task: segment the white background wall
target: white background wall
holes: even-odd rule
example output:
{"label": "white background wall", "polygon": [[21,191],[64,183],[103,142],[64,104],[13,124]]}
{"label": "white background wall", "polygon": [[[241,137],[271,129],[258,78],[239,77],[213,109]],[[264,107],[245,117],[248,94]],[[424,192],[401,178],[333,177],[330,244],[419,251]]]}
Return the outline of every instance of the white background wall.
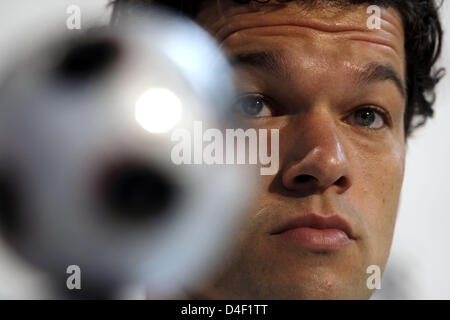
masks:
{"label": "white background wall", "polygon": [[446,0],[441,11],[445,31],[444,46],[442,57],[440,64],[446,67],[448,76],[443,79],[438,88],[436,110],[435,117],[423,128],[418,130],[408,144],[406,171],[401,204],[390,259],[381,290],[375,297],[396,298],[429,299],[450,299],[450,146],[450,2]]}
{"label": "white background wall", "polygon": [[[450,260],[450,91],[450,3],[446,2],[441,12],[446,33],[443,55],[440,63],[449,70],[449,76],[445,78],[439,86],[435,117],[426,126],[415,133],[414,137],[409,140],[406,173],[399,215],[391,255],[381,288],[373,298],[402,299],[450,299]],[[69,4],[78,4],[82,9],[88,5],[90,14],[84,18],[107,20],[109,12],[105,10],[106,0],[1,0],[0,5],[0,76],[4,61],[12,54],[17,54],[17,46],[10,45],[20,41],[17,35],[26,21],[34,20],[33,28],[27,28],[29,35],[37,34],[46,28],[46,20],[33,17],[47,17],[51,14],[66,16],[65,10]],[[45,276],[24,263],[0,242],[0,298],[40,298],[51,297],[46,287]]]}

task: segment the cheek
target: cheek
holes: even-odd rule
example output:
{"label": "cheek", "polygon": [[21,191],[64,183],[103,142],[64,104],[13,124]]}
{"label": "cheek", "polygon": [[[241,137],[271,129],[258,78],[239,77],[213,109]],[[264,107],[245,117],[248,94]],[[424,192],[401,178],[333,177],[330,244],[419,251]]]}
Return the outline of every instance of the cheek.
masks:
{"label": "cheek", "polygon": [[379,151],[364,157],[360,157],[354,166],[355,174],[355,179],[353,187],[353,200],[358,201],[357,206],[364,215],[364,219],[367,224],[368,240],[373,248],[377,251],[377,254],[386,255],[389,251],[393,235],[403,180],[405,160],[404,155],[404,146],[401,144],[396,144],[385,148],[385,151]]}

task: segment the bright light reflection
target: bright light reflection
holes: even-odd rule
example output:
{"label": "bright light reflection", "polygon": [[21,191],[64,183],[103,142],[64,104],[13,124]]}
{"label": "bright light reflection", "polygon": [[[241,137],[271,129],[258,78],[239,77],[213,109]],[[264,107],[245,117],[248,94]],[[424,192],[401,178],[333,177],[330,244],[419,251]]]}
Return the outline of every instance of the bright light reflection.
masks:
{"label": "bright light reflection", "polygon": [[180,120],[182,115],[182,104],[179,98],[171,90],[164,88],[152,88],[141,95],[136,102],[135,115],[136,121],[147,131],[151,133],[164,133],[169,131],[175,127]]}

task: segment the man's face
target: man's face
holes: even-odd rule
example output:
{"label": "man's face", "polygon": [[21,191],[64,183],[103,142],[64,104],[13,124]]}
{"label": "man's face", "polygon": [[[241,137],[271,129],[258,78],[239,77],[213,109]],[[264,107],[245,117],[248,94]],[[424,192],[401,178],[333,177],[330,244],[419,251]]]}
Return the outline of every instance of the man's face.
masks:
{"label": "man's face", "polygon": [[261,176],[256,200],[236,236],[237,244],[214,283],[198,290],[205,296],[214,298],[289,299],[326,299],[369,298],[371,293],[366,284],[368,266],[375,265],[384,268],[390,249],[404,172],[405,140],[403,127],[405,70],[404,36],[401,18],[393,8],[382,9],[381,29],[370,30],[367,26],[369,4],[340,8],[307,8],[296,2],[240,5],[227,0],[217,6],[216,1],[207,1],[197,20],[221,42],[236,71],[240,98],[236,105],[237,113],[245,127],[279,129],[280,172],[273,176]]}

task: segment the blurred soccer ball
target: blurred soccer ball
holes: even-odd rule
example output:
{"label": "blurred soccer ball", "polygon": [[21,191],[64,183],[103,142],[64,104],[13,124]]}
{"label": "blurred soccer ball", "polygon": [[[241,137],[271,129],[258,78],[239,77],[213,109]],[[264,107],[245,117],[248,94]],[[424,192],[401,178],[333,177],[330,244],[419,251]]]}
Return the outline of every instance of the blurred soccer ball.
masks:
{"label": "blurred soccer ball", "polygon": [[230,240],[233,229],[237,224],[251,186],[247,169],[240,166],[176,166],[171,161],[171,132],[177,128],[191,128],[193,120],[201,120],[206,126],[221,128],[228,122],[234,91],[229,66],[214,42],[206,33],[192,22],[158,10],[154,10],[114,28],[94,30],[84,35],[68,39],[50,39],[38,50],[31,52],[27,60],[18,62],[0,92],[0,223],[9,242],[27,259],[50,273],[61,286],[65,286],[66,268],[70,265],[80,266],[85,290],[108,290],[129,282],[146,283],[156,293],[170,294],[181,283],[197,281],[214,267]]}

